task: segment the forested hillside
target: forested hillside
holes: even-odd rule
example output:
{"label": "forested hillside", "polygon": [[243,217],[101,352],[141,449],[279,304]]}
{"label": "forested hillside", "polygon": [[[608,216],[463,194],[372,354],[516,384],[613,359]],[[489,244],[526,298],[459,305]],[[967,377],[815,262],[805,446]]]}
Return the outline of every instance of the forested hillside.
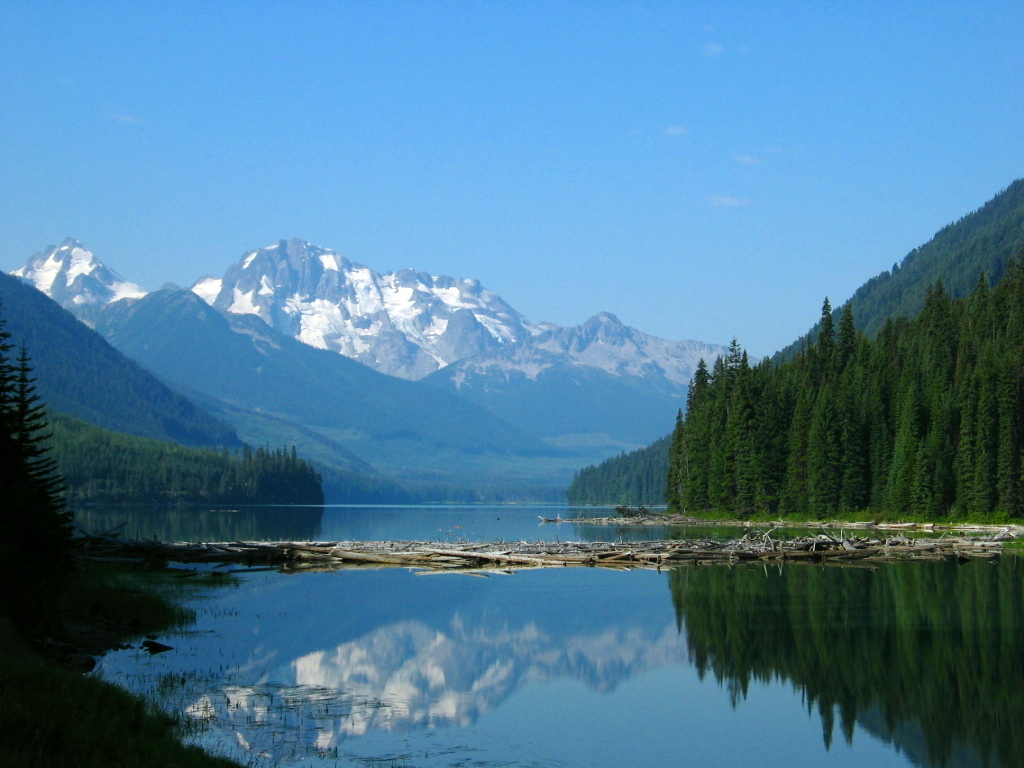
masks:
{"label": "forested hillside", "polygon": [[[914,317],[922,310],[928,288],[941,280],[950,296],[965,297],[970,293],[982,273],[986,274],[990,288],[1000,281],[1008,262],[1024,243],[1024,178],[1014,182],[979,209],[940,230],[930,241],[912,251],[890,271],[885,271],[869,280],[857,290],[847,303],[836,309],[839,316],[848,304],[853,310],[857,328],[870,337],[876,336],[889,317]],[[816,336],[820,327],[816,324],[809,333],[779,353],[783,357],[790,356]]]}
{"label": "forested hillside", "polygon": [[42,293],[12,276],[0,273],[0,306],[13,345],[25,345],[29,351],[39,397],[54,411],[71,415],[109,430],[188,445],[241,447],[232,426],[216,419],[157,380],[154,376],[110,346],[107,342]]}
{"label": "forested hillside", "polygon": [[55,414],[50,419],[52,452],[59,472],[66,481],[68,502],[251,504],[322,504],[324,500],[319,473],[291,450],[244,447],[239,454],[188,447],[106,431],[66,416]]}
{"label": "forested hillside", "polygon": [[951,299],[941,282],[928,290],[918,318],[889,320],[874,340],[856,329],[853,314],[845,311],[836,330],[828,302],[824,304],[818,340],[786,363],[752,365],[737,345],[709,371],[698,371],[692,386],[688,413],[673,434],[667,495],[671,507],[691,513],[728,513],[743,517],[756,514],[816,518],[869,512],[876,517],[937,519],[952,516],[1013,519],[1024,517],[1024,479],[1021,456],[1024,445],[1024,267],[1016,259],[993,291],[983,275],[967,299]]}
{"label": "forested hillside", "polygon": [[666,436],[647,446],[587,467],[578,472],[566,492],[568,503],[576,505],[603,504],[638,505],[658,505],[665,502],[665,487],[670,438]]}
{"label": "forested hillside", "polygon": [[[1011,258],[1024,245],[1024,179],[1016,181],[979,209],[942,229],[927,243],[908,254],[901,263],[873,278],[860,287],[849,301],[835,312],[837,323],[847,307],[851,307],[857,330],[869,337],[875,337],[891,317],[916,317],[923,307],[929,288],[941,281],[950,297],[964,297],[969,294],[983,273],[990,288],[1000,281]],[[620,489],[640,484],[640,478],[629,476],[630,465],[601,463],[588,477],[587,499],[613,504]],[[809,333],[776,355],[775,360],[786,360],[811,345],[821,329],[817,323]],[[668,457],[666,452],[664,469],[668,470]]]}

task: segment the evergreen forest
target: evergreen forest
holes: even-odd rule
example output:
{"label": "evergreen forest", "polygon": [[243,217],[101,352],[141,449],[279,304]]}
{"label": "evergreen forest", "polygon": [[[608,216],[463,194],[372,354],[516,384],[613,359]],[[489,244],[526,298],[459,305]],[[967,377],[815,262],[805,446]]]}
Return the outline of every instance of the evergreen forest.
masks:
{"label": "evergreen forest", "polygon": [[103,430],[71,417],[56,414],[50,419],[54,462],[66,481],[68,501],[80,503],[191,503],[216,504],[323,504],[321,476],[309,462],[297,456],[296,450],[243,447],[237,454],[226,450],[200,449]]}
{"label": "evergreen forest", "polygon": [[722,513],[743,517],[760,515],[814,519],[864,514],[880,518],[918,518],[1019,519],[1024,516],[1024,271],[1019,258],[1009,264],[1004,279],[991,289],[984,274],[967,298],[951,298],[941,281],[928,288],[921,313],[914,319],[890,319],[873,340],[856,330],[852,311],[847,309],[836,322],[827,299],[823,307],[818,338],[789,360],[753,365],[737,343],[709,369],[701,362],[690,389],[687,414],[672,433],[666,496],[671,509],[693,514]]}
{"label": "evergreen forest", "polygon": [[611,503],[621,505],[658,505],[664,503],[666,470],[668,459],[670,437],[666,436],[649,445],[606,460],[596,465],[591,465],[576,473],[566,493],[567,501],[573,505],[606,504]]}

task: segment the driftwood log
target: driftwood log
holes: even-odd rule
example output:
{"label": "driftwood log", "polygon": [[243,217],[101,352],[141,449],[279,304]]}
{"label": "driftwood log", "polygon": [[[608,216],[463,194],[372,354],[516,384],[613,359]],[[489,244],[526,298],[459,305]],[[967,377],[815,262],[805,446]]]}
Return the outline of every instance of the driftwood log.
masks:
{"label": "driftwood log", "polygon": [[742,536],[729,540],[704,539],[621,542],[493,542],[488,543],[404,541],[351,542],[222,542],[210,543],[135,541],[108,536],[84,536],[80,541],[83,558],[156,566],[170,563],[232,565],[248,568],[267,567],[285,571],[336,569],[346,567],[406,567],[435,570],[486,571],[546,567],[584,566],[623,569],[760,562],[807,562],[836,565],[885,561],[990,558],[1001,554],[1004,542],[1014,539],[1021,531],[1009,528],[986,531],[984,535],[911,538],[897,532],[890,535],[860,536],[848,532],[849,527],[786,540],[774,538],[775,528],[764,532],[748,529]]}

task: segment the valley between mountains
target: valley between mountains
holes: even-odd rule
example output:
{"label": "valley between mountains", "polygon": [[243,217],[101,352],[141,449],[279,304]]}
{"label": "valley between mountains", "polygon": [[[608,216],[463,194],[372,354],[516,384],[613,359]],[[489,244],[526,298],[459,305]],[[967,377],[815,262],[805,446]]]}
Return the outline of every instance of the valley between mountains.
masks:
{"label": "valley between mountains", "polygon": [[[189,289],[169,286],[150,293],[104,264],[80,242],[70,239],[36,254],[0,284],[0,296],[15,339],[25,339],[33,355],[41,395],[58,411],[108,429],[194,445],[294,446],[323,471],[328,500],[564,500],[564,489],[579,468],[662,437],[685,402],[687,387],[699,360],[717,359],[724,347],[695,341],[666,341],[628,326],[609,313],[599,313],[575,328],[532,322],[476,280],[432,275],[410,269],[382,274],[329,250],[295,238],[246,253],[220,277],[201,277]],[[129,417],[134,401],[152,403],[159,400],[211,423],[206,432],[186,429],[168,415]],[[98,368],[131,367],[143,385],[68,374],[120,353],[127,361],[99,363]],[[115,407],[98,406],[89,386],[121,388]],[[56,328],[75,364],[57,361]],[[368,477],[375,491],[364,499],[359,490]],[[58,304],[81,321],[73,326]]]}

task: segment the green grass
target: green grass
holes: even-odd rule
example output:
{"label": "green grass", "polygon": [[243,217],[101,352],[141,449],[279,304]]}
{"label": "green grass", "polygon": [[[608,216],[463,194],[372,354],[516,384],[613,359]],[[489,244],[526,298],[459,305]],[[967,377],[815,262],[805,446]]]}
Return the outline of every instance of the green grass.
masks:
{"label": "green grass", "polygon": [[197,579],[184,579],[169,575],[137,574],[118,568],[92,566],[74,573],[46,626],[35,626],[31,632],[18,631],[6,615],[0,615],[0,716],[4,731],[4,746],[0,753],[0,766],[33,766],[89,768],[237,768],[238,763],[206,753],[196,747],[180,743],[186,724],[158,710],[156,706],[108,682],[60,667],[77,655],[64,653],[68,648],[94,653],[103,645],[110,647],[191,623],[194,612],[177,604],[174,600],[202,585]]}

